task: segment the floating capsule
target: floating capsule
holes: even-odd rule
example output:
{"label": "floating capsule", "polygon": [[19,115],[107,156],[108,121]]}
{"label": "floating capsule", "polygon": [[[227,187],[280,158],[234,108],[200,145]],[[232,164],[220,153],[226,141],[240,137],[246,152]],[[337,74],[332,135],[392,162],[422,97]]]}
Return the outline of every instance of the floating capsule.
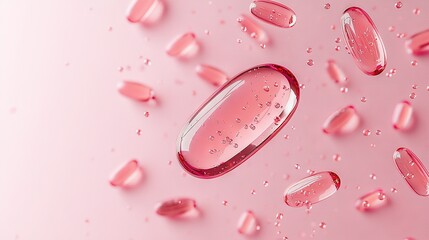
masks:
{"label": "floating capsule", "polygon": [[407,52],[411,54],[418,55],[429,53],[429,29],[428,29],[421,32],[415,34],[410,37],[405,43],[406,49],[407,47]]}
{"label": "floating capsule", "polygon": [[138,184],[142,178],[142,173],[141,169],[137,160],[132,160],[127,162],[121,166],[116,170],[112,174],[109,179],[110,184],[115,187],[130,187],[134,186]]}
{"label": "floating capsule", "polygon": [[342,69],[338,66],[334,60],[328,60],[327,63],[327,70],[328,74],[332,80],[336,83],[341,85],[345,85],[346,84],[348,79]]}
{"label": "floating capsule", "polygon": [[394,129],[401,130],[405,130],[409,129],[412,125],[413,121],[413,109],[411,105],[408,101],[404,101],[402,102],[397,104],[394,110],[393,116],[392,119]]}
{"label": "floating capsule", "polygon": [[175,57],[183,58],[187,58],[193,56],[197,53],[199,47],[194,33],[188,32],[178,37],[171,42],[167,47],[166,53],[170,56]]}
{"label": "floating capsule", "polygon": [[372,211],[382,207],[386,205],[387,203],[387,198],[385,194],[382,189],[378,189],[376,190],[368,193],[364,195],[357,200],[356,205],[357,210],[364,212],[368,211]]}
{"label": "floating capsule", "polygon": [[253,15],[262,20],[273,25],[284,28],[290,28],[294,26],[296,22],[296,15],[294,11],[286,6],[280,3],[274,1],[268,0],[257,0],[250,4],[250,10]]}
{"label": "floating capsule", "polygon": [[195,70],[198,75],[199,76],[203,79],[216,86],[218,86],[222,85],[229,80],[228,79],[228,78],[224,72],[214,67],[202,64],[201,64],[197,66]]}
{"label": "floating capsule", "polygon": [[257,66],[243,72],[223,85],[202,105],[190,119],[183,129],[178,138],[177,152],[179,161],[186,171],[199,178],[212,178],[220,176],[230,171],[245,161],[255,153],[284,127],[296,110],[299,99],[299,85],[294,75],[284,67],[272,64],[266,64]]}
{"label": "floating capsule", "polygon": [[398,169],[406,181],[409,185],[418,195],[425,196],[429,196],[429,174],[425,167],[417,156],[410,150],[406,148],[401,147],[396,150],[393,156],[395,162]]}
{"label": "floating capsule", "polygon": [[125,96],[132,99],[139,101],[147,101],[154,98],[154,94],[153,90],[149,87],[140,83],[129,81],[123,81],[119,83],[118,82],[117,88],[120,93]]}
{"label": "floating capsule", "polygon": [[385,68],[387,59],[384,45],[376,27],[370,17],[363,9],[356,7],[352,7],[345,10],[341,19],[343,32],[346,43],[354,59],[355,63],[361,71],[368,75],[379,75]]}
{"label": "floating capsule", "polygon": [[252,235],[256,232],[257,228],[257,220],[255,216],[252,211],[247,211],[243,213],[239,219],[237,226],[238,231],[240,234],[247,235]]}
{"label": "floating capsule", "polygon": [[350,105],[341,109],[340,109],[329,116],[325,121],[323,125],[323,132],[327,134],[347,133],[352,131],[355,130],[359,123],[359,116],[358,116],[354,107]]}
{"label": "floating capsule", "polygon": [[263,43],[267,43],[268,41],[268,36],[264,30],[255,22],[251,19],[245,15],[241,15],[238,19],[237,21],[239,22],[242,27],[243,31],[244,31],[253,38],[257,40],[258,42]]}
{"label": "floating capsule", "polygon": [[196,201],[192,199],[186,198],[177,198],[179,199],[174,199],[166,201],[163,202],[158,204],[155,208],[155,210],[158,215],[173,218],[182,216],[196,212],[197,212],[196,205]]}
{"label": "floating capsule", "polygon": [[127,12],[127,18],[130,22],[134,23],[138,22],[147,23],[152,23],[157,21],[162,16],[164,8],[163,2],[159,0],[133,0],[130,4],[128,9]]}

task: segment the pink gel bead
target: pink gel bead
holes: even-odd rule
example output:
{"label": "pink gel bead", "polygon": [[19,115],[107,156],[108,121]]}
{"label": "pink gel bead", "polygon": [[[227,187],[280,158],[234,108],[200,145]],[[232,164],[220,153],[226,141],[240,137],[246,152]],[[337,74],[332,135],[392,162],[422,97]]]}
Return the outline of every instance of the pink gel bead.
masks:
{"label": "pink gel bead", "polygon": [[368,75],[379,75],[385,68],[387,59],[384,45],[376,27],[370,17],[363,9],[356,7],[352,7],[345,10],[341,19],[343,32],[346,43],[354,59],[355,63],[361,71]]}
{"label": "pink gel bead", "polygon": [[285,192],[284,196],[284,200],[286,204],[292,207],[297,207],[308,206],[328,198],[334,194],[338,190],[340,186],[340,179],[336,173],[326,171],[314,174],[303,179],[295,183],[288,188]]}
{"label": "pink gel bead", "polygon": [[218,86],[222,85],[228,81],[228,78],[224,72],[214,67],[202,64],[201,64],[197,66],[195,70],[198,76],[210,83],[216,86]]}
{"label": "pink gel bead", "polygon": [[355,130],[359,123],[359,116],[358,116],[354,107],[350,105],[350,106],[345,107],[335,112],[328,117],[323,125],[323,132],[327,134],[332,134],[347,133],[352,131]]}
{"label": "pink gel bead", "polygon": [[133,0],[130,4],[128,9],[127,12],[127,18],[130,22],[134,23],[142,21],[145,17],[147,17],[156,6],[158,0]]}
{"label": "pink gel bead", "polygon": [[429,53],[429,29],[423,31],[413,35],[405,42],[406,46],[407,52],[411,54],[418,55]]}
{"label": "pink gel bead", "polygon": [[387,203],[387,198],[383,191],[384,190],[378,189],[376,190],[368,193],[364,195],[357,200],[356,205],[357,210],[364,212],[368,211],[372,211],[380,208],[386,205]]}
{"label": "pink gel bead", "polygon": [[195,34],[191,32],[188,32],[178,37],[171,42],[167,47],[166,52],[169,56],[176,57],[191,57],[191,56],[195,55],[198,50],[198,45]]}
{"label": "pink gel bead", "polygon": [[392,117],[392,121],[394,129],[401,130],[405,130],[409,129],[412,125],[413,121],[413,109],[411,105],[408,101],[404,101],[402,102],[397,104],[394,110],[393,116]]}
{"label": "pink gel bead", "polygon": [[121,166],[115,171],[114,172],[109,179],[109,181],[112,186],[119,187],[129,187],[137,185],[140,181],[142,177],[142,173],[141,169],[137,160],[132,160],[127,162]]}
{"label": "pink gel bead", "polygon": [[173,218],[185,215],[186,214],[196,211],[196,204],[195,200],[187,198],[180,198],[178,199],[174,199],[163,202],[157,205],[155,209],[156,213],[161,216],[169,217]]}
{"label": "pink gel bead", "polygon": [[254,67],[245,71],[226,83],[213,94],[195,113],[183,129],[178,138],[177,152],[179,161],[186,171],[199,178],[212,178],[220,176],[230,171],[248,159],[281,130],[286,124],[296,110],[299,99],[299,85],[293,74],[285,68],[275,64],[267,64]]}
{"label": "pink gel bead", "polygon": [[241,15],[238,21],[247,34],[256,39],[258,42],[263,43],[267,43],[268,41],[268,37],[267,33],[263,30],[261,26],[245,15]]}
{"label": "pink gel bead", "polygon": [[348,79],[342,70],[336,63],[334,60],[328,60],[327,63],[327,72],[331,79],[336,83],[341,85],[345,85],[346,84]]}
{"label": "pink gel bead", "polygon": [[247,211],[243,213],[239,219],[237,226],[238,231],[240,234],[247,235],[252,235],[256,232],[257,226],[257,220],[255,216],[252,211]]}
{"label": "pink gel bead", "polygon": [[153,90],[149,87],[145,85],[136,82],[128,81],[123,81],[119,83],[118,83],[117,87],[119,92],[123,95],[129,98],[139,101],[147,101],[154,98],[154,94]]}
{"label": "pink gel bead", "polygon": [[286,6],[280,3],[274,1],[268,0],[257,0],[250,4],[250,10],[253,15],[262,20],[273,25],[284,28],[290,28],[294,26],[296,22],[296,16],[294,11]]}
{"label": "pink gel bead", "polygon": [[394,154],[393,157],[397,167],[403,177],[409,185],[418,195],[423,196],[429,196],[429,174],[425,167],[417,156],[410,150],[402,147],[397,149]]}

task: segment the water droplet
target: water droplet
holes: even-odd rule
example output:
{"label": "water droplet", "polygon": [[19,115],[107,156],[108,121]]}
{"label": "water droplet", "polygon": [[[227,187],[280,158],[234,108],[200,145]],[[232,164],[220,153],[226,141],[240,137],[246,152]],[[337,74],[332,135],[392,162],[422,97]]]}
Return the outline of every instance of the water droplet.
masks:
{"label": "water droplet", "polygon": [[395,7],[398,9],[402,8],[403,4],[401,1],[399,1],[395,3]]}
{"label": "water droplet", "polygon": [[191,32],[189,32],[175,38],[167,47],[166,53],[170,56],[174,57],[183,58],[188,58],[194,56],[198,51],[199,46],[198,45],[195,34]]}
{"label": "water droplet", "polygon": [[155,208],[156,213],[161,216],[173,218],[181,216],[184,216],[185,214],[189,214],[193,212],[197,212],[196,201],[192,199],[186,198],[180,198],[176,199],[168,200],[158,204]]}
{"label": "water droplet", "polygon": [[294,11],[288,7],[278,2],[273,1],[259,0],[255,0],[250,5],[250,10],[253,15],[258,18],[266,22],[279,27],[286,28],[290,28],[294,26],[296,22],[296,16]]}
{"label": "water droplet", "polygon": [[419,8],[415,8],[414,10],[413,8],[413,12],[415,15],[419,15],[421,12],[421,10]]}
{"label": "water droplet", "polygon": [[154,98],[154,94],[153,90],[149,87],[145,85],[136,82],[128,81],[123,81],[119,83],[118,82],[117,88],[119,92],[120,93],[125,96],[132,99],[139,101],[147,101],[153,98]]}
{"label": "water droplet", "polygon": [[413,100],[417,97],[416,93],[412,92],[409,96],[409,98]]}
{"label": "water droplet", "polygon": [[228,201],[224,200],[222,201],[222,205],[227,206],[228,205]]}
{"label": "water droplet", "polygon": [[367,101],[366,97],[361,97],[361,102],[365,103]]}
{"label": "water droplet", "polygon": [[257,220],[255,216],[252,211],[247,211],[243,213],[238,221],[237,228],[239,233],[245,235],[252,235],[261,228],[258,225]]}
{"label": "water droplet", "polygon": [[312,48],[307,48],[306,51],[307,53],[311,53],[312,52]]}
{"label": "water droplet", "polygon": [[334,154],[333,157],[333,161],[337,162],[341,161],[341,156],[338,154]]}
{"label": "water droplet", "polygon": [[356,206],[357,210],[362,211],[360,212],[372,211],[380,208],[386,205],[387,201],[386,195],[384,194],[383,190],[379,189],[376,190],[368,193],[359,198],[356,202]]}
{"label": "water droplet", "polygon": [[329,116],[326,120],[323,125],[323,132],[327,134],[347,133],[352,131],[355,130],[359,122],[359,118],[354,107],[352,106],[347,106],[347,107],[340,109]]}
{"label": "water droplet", "polygon": [[146,111],[145,113],[144,111],[144,116],[147,117],[151,116],[150,115],[150,113]]}
{"label": "water droplet", "polygon": [[302,169],[301,168],[300,164],[295,164],[294,167],[296,170]]}
{"label": "water droplet", "polygon": [[282,214],[284,213],[277,213],[276,216],[277,221],[278,220],[282,220],[284,215]]}
{"label": "water droplet", "polygon": [[319,226],[321,229],[325,229],[327,226],[327,224],[325,222],[321,222],[320,224],[319,222]]}
{"label": "water droplet", "polygon": [[259,43],[267,43],[268,41],[268,37],[267,33],[263,30],[261,26],[245,15],[241,15],[237,20],[237,21],[241,26],[241,27],[246,29],[246,33],[252,38],[256,39]]}
{"label": "water droplet", "polygon": [[348,88],[346,87],[341,87],[340,90],[341,93],[348,93]]}
{"label": "water droplet", "polygon": [[377,178],[375,174],[373,173],[372,172],[369,176],[371,180],[376,180]]}
{"label": "water droplet", "polygon": [[152,63],[150,59],[147,58],[143,60],[143,63],[148,66],[150,66]]}
{"label": "water droplet", "polygon": [[366,136],[370,136],[371,135],[371,131],[368,129],[364,129],[362,132],[363,135]]}
{"label": "water droplet", "polygon": [[217,68],[207,65],[201,64],[197,66],[195,70],[198,76],[215,86],[220,86],[227,82],[228,78],[226,74],[222,71]]}
{"label": "water droplet", "polygon": [[121,187],[126,188],[135,186],[141,181],[142,177],[142,171],[137,160],[130,160],[117,168],[110,177],[109,180],[110,184],[115,187]]}
{"label": "water droplet", "polygon": [[411,63],[412,66],[417,66],[418,64],[419,63],[415,60],[412,60]]}
{"label": "water droplet", "polygon": [[376,135],[381,135],[382,131],[381,133],[381,130],[376,130]]}
{"label": "water droplet", "polygon": [[398,191],[396,188],[392,187],[391,190],[392,193],[397,193]]}
{"label": "water droplet", "polygon": [[[429,196],[429,174],[425,167],[420,160],[410,149],[404,148],[399,148],[394,152],[393,158],[399,171],[406,178],[404,178],[409,185],[418,195],[425,196]],[[408,164],[412,162],[415,164]]]}
{"label": "water droplet", "polygon": [[309,66],[313,66],[314,65],[314,61],[311,59],[310,58],[307,62],[308,67]]}

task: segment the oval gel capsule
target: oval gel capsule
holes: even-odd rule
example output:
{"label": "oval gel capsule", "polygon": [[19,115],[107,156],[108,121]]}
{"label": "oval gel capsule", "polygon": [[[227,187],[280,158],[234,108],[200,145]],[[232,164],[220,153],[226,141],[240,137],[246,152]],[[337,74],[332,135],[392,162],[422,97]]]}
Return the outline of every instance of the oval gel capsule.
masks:
{"label": "oval gel capsule", "polygon": [[385,48],[377,29],[369,15],[362,9],[357,7],[352,7],[345,10],[341,19],[343,32],[346,43],[354,59],[355,63],[361,71],[368,75],[378,75],[385,69],[387,60]]}
{"label": "oval gel capsule", "polygon": [[154,98],[154,94],[153,90],[149,87],[145,85],[136,82],[128,81],[123,81],[117,84],[118,92],[125,96],[132,99],[139,101],[147,101]]}
{"label": "oval gel capsule", "polygon": [[352,131],[355,130],[359,123],[359,116],[358,116],[354,107],[350,105],[341,109],[340,109],[329,116],[325,121],[323,125],[323,132],[327,134],[332,134],[347,133]]}
{"label": "oval gel capsule", "polygon": [[183,129],[178,138],[177,152],[179,161],[186,171],[197,177],[204,178],[213,178],[225,174],[244,162],[279,132],[282,127],[289,121],[296,109],[299,99],[299,85],[293,74],[285,68],[275,64],[267,64],[254,67],[241,73],[226,83],[211,96],[195,113]]}
{"label": "oval gel capsule", "polygon": [[348,79],[347,78],[345,74],[342,70],[336,63],[334,60],[328,60],[326,69],[328,74],[332,80],[336,83],[341,85],[345,85],[346,84]]}
{"label": "oval gel capsule", "polygon": [[192,199],[186,198],[181,198],[177,199],[174,199],[166,201],[163,202],[158,204],[155,208],[156,213],[161,216],[169,217],[173,218],[185,215],[186,214],[196,211],[196,201]]}
{"label": "oval gel capsule", "polygon": [[241,15],[237,20],[238,22],[241,26],[243,31],[244,31],[251,37],[257,40],[258,42],[263,43],[267,43],[268,41],[268,37],[267,33],[263,30],[261,26],[245,15]]}
{"label": "oval gel capsule", "polygon": [[130,22],[134,23],[139,22],[145,22],[149,20],[151,21],[152,23],[154,19],[158,19],[160,14],[162,14],[163,6],[161,1],[157,0],[133,0],[130,4],[128,9],[127,12],[127,18]]}
{"label": "oval gel capsule", "polygon": [[392,117],[392,121],[394,129],[401,130],[405,130],[409,129],[412,125],[413,121],[413,109],[411,105],[408,101],[404,101],[402,102],[397,104],[394,110],[393,116]]}
{"label": "oval gel capsule", "polygon": [[240,234],[247,235],[252,235],[256,232],[257,228],[257,220],[255,216],[252,211],[247,211],[243,213],[239,219],[237,226],[238,231]]}
{"label": "oval gel capsule", "polygon": [[413,35],[405,42],[406,46],[407,52],[411,54],[418,55],[429,53],[429,29],[423,31]]}
{"label": "oval gel capsule", "polygon": [[201,64],[197,66],[195,70],[198,76],[210,83],[216,86],[219,86],[223,84],[228,81],[228,78],[224,72],[214,67],[202,64]]}
{"label": "oval gel capsule", "polygon": [[109,179],[110,184],[115,187],[130,187],[134,186],[138,184],[142,178],[142,173],[141,169],[137,160],[132,160],[127,162],[121,166],[116,170],[112,174]]}
{"label": "oval gel capsule", "polygon": [[425,196],[429,196],[429,174],[425,167],[417,156],[410,150],[402,147],[397,149],[394,154],[393,157],[397,167],[403,177],[409,185],[418,195]]}
{"label": "oval gel capsule", "polygon": [[284,196],[284,200],[286,204],[292,207],[297,207],[308,206],[323,200],[331,196],[339,189],[340,185],[340,179],[336,173],[326,171],[314,174],[303,179],[295,183],[288,188],[285,192]]}
{"label": "oval gel capsule", "polygon": [[167,47],[166,52],[169,56],[176,57],[183,57],[185,58],[190,57],[196,54],[198,50],[198,45],[195,34],[194,33],[188,32],[178,37],[171,42]]}
{"label": "oval gel capsule", "polygon": [[268,0],[257,0],[250,4],[250,10],[253,15],[262,20],[273,25],[284,28],[290,28],[294,26],[296,22],[296,15],[294,11],[286,6],[280,3],[274,1]]}
{"label": "oval gel capsule", "polygon": [[382,189],[378,189],[376,190],[368,193],[364,195],[357,200],[356,205],[357,210],[364,212],[368,211],[372,211],[382,207],[386,205],[387,203],[387,198],[385,194]]}

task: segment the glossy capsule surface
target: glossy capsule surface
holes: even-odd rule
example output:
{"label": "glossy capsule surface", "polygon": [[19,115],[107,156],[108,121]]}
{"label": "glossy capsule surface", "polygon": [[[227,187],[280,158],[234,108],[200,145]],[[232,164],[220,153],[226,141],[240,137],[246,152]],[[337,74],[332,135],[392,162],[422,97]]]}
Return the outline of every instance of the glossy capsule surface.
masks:
{"label": "glossy capsule surface", "polygon": [[416,55],[420,55],[429,53],[429,29],[427,29],[411,36],[405,43],[406,47],[408,53]]}
{"label": "glossy capsule surface", "polygon": [[336,134],[347,133],[352,131],[355,130],[359,123],[359,117],[356,112],[355,108],[350,105],[345,107],[338,110],[330,115],[325,121],[323,125],[323,132],[327,134]]}
{"label": "glossy capsule surface", "polygon": [[394,153],[393,158],[395,163],[403,178],[414,191],[416,193],[421,196],[429,196],[429,174],[426,168],[418,157],[411,150],[407,148],[402,147],[397,149]]}
{"label": "glossy capsule surface", "polygon": [[356,208],[357,210],[362,212],[373,211],[382,207],[386,205],[388,200],[385,194],[382,189],[378,189],[373,191],[372,191],[360,197],[356,202]]}
{"label": "glossy capsule surface", "polygon": [[162,202],[158,204],[155,208],[155,210],[158,215],[173,218],[178,217],[196,210],[196,201],[192,199],[188,198],[179,198],[177,199],[173,199]]}
{"label": "glossy capsule surface", "polygon": [[258,0],[251,3],[250,8],[251,13],[258,18],[266,22],[279,27],[286,28],[290,28],[294,26],[296,22],[296,15],[294,11],[288,7],[278,2],[269,0]]}

